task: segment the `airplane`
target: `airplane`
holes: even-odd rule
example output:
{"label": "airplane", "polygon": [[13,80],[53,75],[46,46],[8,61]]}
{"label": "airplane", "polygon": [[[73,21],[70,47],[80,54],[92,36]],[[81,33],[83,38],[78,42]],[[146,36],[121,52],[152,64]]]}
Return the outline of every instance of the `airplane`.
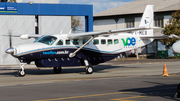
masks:
{"label": "airplane", "polygon": [[150,43],[155,39],[162,38],[169,38],[174,36],[153,36],[153,29],[158,28],[153,26],[154,18],[153,5],[147,5],[142,17],[139,27],[111,30],[102,31],[94,32],[88,32],[72,34],[65,34],[43,35],[28,35],[24,34],[20,35],[5,35],[10,36],[19,37],[23,39],[35,38],[36,39],[33,43],[27,44],[17,45],[10,48],[5,51],[6,53],[10,54],[21,62],[20,65],[20,69],[18,72],[18,76],[24,77],[26,73],[25,74],[24,65],[29,64],[34,61],[37,67],[53,67],[54,73],[60,73],[62,69],[61,67],[74,66],[85,66],[86,74],[92,74],[94,70],[92,65],[97,65],[104,62],[108,61],[117,57],[120,53],[140,47],[144,46]]}
{"label": "airplane", "polygon": [[180,54],[180,46],[179,48],[180,44],[180,40],[176,42],[172,45],[173,52],[179,54]]}
{"label": "airplane", "polygon": [[[180,54],[180,46],[179,48],[180,44],[180,40],[176,42],[172,45],[173,53]],[[175,94],[174,98],[180,98],[180,82],[177,87],[177,92]],[[177,38],[179,38],[178,36]]]}

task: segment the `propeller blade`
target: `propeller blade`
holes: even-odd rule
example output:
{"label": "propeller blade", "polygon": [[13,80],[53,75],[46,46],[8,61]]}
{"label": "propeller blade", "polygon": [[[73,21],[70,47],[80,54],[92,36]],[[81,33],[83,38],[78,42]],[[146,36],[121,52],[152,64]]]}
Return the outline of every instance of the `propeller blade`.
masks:
{"label": "propeller blade", "polygon": [[9,43],[10,49],[12,46],[12,34],[10,30],[9,31]]}

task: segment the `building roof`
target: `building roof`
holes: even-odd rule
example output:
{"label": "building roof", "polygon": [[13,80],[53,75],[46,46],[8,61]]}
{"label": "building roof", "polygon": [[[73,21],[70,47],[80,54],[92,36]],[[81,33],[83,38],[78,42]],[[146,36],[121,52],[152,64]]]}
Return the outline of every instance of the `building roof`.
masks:
{"label": "building roof", "polygon": [[179,10],[180,8],[180,0],[138,0],[131,2],[111,9],[110,9],[94,14],[94,17],[107,16],[121,15],[132,14],[136,14],[143,13],[147,4],[152,5],[154,5],[154,12],[172,11]]}

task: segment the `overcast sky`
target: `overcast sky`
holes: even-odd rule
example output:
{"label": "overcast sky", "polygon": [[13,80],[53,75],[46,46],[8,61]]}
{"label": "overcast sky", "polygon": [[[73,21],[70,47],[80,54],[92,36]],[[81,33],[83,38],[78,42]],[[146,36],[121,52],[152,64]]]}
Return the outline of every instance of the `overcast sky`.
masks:
{"label": "overcast sky", "polygon": [[53,3],[68,4],[92,4],[93,6],[93,13],[101,12],[102,11],[112,8],[119,6],[132,1],[136,1],[134,0],[16,0],[18,1],[28,3],[26,2],[33,1],[35,3]]}

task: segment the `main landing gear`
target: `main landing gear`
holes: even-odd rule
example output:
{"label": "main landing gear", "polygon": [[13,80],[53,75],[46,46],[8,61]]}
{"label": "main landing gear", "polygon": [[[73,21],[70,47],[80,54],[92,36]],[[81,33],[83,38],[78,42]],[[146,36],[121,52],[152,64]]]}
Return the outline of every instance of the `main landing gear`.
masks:
{"label": "main landing gear", "polygon": [[59,74],[57,73],[61,73],[62,69],[61,67],[54,67],[53,69],[54,73]]}
{"label": "main landing gear", "polygon": [[87,74],[92,74],[94,70],[92,66],[87,66],[85,67],[86,73]]}
{"label": "main landing gear", "polygon": [[[86,74],[92,74],[94,70],[92,66],[86,66],[85,68]],[[61,67],[53,67],[53,69],[54,73],[58,74],[61,73],[62,69]]]}
{"label": "main landing gear", "polygon": [[92,66],[91,66],[86,58],[85,57],[84,62],[86,66],[85,68],[86,74],[92,74],[94,70]]}

